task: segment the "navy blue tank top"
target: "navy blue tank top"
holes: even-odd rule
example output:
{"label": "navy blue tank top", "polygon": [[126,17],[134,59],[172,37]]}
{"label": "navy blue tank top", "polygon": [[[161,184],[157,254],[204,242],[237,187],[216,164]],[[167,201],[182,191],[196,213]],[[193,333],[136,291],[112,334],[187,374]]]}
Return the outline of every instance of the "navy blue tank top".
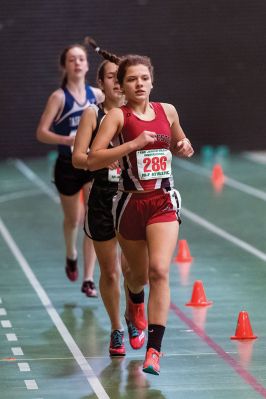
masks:
{"label": "navy blue tank top", "polygon": [[[96,104],[96,98],[90,86],[86,84],[86,101],[82,104],[78,103],[73,96],[66,87],[62,88],[64,92],[65,98],[65,102],[63,110],[58,120],[53,123],[53,128],[54,132],[63,136],[68,136],[76,133],[83,110],[92,104]],[[59,154],[71,158],[71,147],[63,145],[58,145],[58,150]]]}

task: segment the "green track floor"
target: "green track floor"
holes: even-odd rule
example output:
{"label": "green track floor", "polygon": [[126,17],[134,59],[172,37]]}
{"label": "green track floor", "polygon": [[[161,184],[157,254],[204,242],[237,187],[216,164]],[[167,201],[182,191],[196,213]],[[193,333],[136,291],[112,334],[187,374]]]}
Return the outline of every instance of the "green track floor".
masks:
{"label": "green track floor", "polygon": [[[192,264],[180,264],[173,260],[170,273],[171,293],[171,306],[168,323],[163,343],[160,376],[147,375],[141,371],[145,348],[135,351],[131,350],[126,333],[127,357],[111,360],[108,355],[109,335],[109,322],[100,298],[88,299],[80,292],[81,278],[75,283],[69,282],[64,273],[64,249],[62,229],[62,213],[56,192],[51,182],[52,166],[49,158],[4,161],[0,163],[0,249],[1,253],[0,304],[0,399],[7,399],[108,399],[247,399],[266,398],[266,318],[265,314],[266,292],[266,192],[265,165],[253,162],[239,154],[213,160],[202,160],[198,155],[189,161],[174,160],[173,166],[175,185],[181,194],[183,212],[179,238],[187,240],[193,259]],[[233,341],[229,338],[235,333],[238,314],[243,310],[248,312],[254,333],[259,339],[248,341]],[[207,298],[214,302],[210,307],[196,308],[184,306],[191,298],[193,284],[197,279],[203,282]],[[210,176],[215,161],[220,163],[226,176],[223,190],[215,192]],[[79,241],[80,276],[82,272],[81,230]],[[98,287],[99,270],[96,266],[95,279]],[[121,310],[123,316],[124,302],[123,295]]]}

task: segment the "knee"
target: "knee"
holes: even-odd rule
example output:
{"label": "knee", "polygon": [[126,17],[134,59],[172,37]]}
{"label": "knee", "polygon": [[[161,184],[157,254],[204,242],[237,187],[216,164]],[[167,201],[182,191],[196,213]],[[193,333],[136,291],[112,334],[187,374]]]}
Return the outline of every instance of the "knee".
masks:
{"label": "knee", "polygon": [[167,283],[168,283],[169,275],[165,270],[164,268],[154,266],[156,267],[150,267],[149,272],[149,280],[150,284]]}
{"label": "knee", "polygon": [[65,217],[64,222],[65,225],[72,229],[78,228],[79,226],[79,220],[78,218],[74,219],[76,218],[71,218]]}
{"label": "knee", "polygon": [[141,275],[135,276],[134,281],[137,285],[144,286],[148,284],[148,274],[143,274]]}
{"label": "knee", "polygon": [[111,286],[118,284],[119,286],[120,282],[120,271],[115,268],[101,268],[101,274],[100,278],[105,281],[105,283]]}
{"label": "knee", "polygon": [[146,275],[140,276],[138,281],[139,285],[147,285],[149,280],[148,278],[148,274]]}

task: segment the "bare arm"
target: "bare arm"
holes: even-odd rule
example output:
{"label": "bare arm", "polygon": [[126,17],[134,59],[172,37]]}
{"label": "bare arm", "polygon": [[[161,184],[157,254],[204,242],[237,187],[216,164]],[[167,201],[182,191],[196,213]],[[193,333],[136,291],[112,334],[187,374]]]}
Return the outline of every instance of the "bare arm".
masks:
{"label": "bare arm", "polygon": [[91,171],[106,167],[131,152],[142,148],[147,145],[147,144],[156,140],[156,133],[145,131],[135,139],[113,148],[109,149],[107,148],[112,139],[121,132],[124,123],[123,114],[121,110],[117,108],[110,110],[104,119],[100,127],[87,158],[87,166]]}
{"label": "bare arm", "polygon": [[63,100],[63,93],[61,90],[57,90],[52,93],[48,99],[46,106],[40,120],[37,130],[36,135],[38,140],[44,143],[49,144],[59,144],[71,146],[73,143],[73,137],[68,136],[64,136],[54,133],[51,129],[52,124],[61,109]]}
{"label": "bare arm", "polygon": [[95,111],[94,107],[88,107],[83,111],[78,128],[75,138],[73,154],[72,155],[72,162],[74,167],[81,169],[87,169],[88,167],[87,161],[88,151],[88,147],[92,137],[92,134],[96,127],[97,123],[96,111]]}
{"label": "bare arm", "polygon": [[170,104],[162,104],[170,124],[171,128],[172,137],[171,138],[171,148],[170,146],[171,152],[175,155],[185,157],[190,157],[195,153],[189,140],[186,136],[180,124],[178,115],[176,110],[174,106]]}

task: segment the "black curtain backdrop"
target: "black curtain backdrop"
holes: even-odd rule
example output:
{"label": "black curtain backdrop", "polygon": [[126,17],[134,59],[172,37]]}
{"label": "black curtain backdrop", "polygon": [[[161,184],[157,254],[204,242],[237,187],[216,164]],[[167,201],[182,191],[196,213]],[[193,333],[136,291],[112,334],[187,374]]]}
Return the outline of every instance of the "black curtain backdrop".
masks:
{"label": "black curtain backdrop", "polygon": [[[70,1],[66,0],[0,0],[0,74],[1,78],[0,101],[1,105],[0,120],[0,158],[15,157],[27,157],[43,155],[55,147],[39,143],[35,139],[36,128],[49,94],[60,85],[58,58],[65,45],[81,41],[87,35],[94,37],[101,46],[118,54],[137,53],[151,56],[155,70],[155,81],[151,100],[173,103],[178,111],[183,128],[197,150],[206,145],[227,145],[231,151],[252,150],[264,150],[266,146],[265,124],[266,84],[266,0],[82,0]],[[89,82],[94,86],[97,66],[102,58],[90,50],[90,65]]]}

